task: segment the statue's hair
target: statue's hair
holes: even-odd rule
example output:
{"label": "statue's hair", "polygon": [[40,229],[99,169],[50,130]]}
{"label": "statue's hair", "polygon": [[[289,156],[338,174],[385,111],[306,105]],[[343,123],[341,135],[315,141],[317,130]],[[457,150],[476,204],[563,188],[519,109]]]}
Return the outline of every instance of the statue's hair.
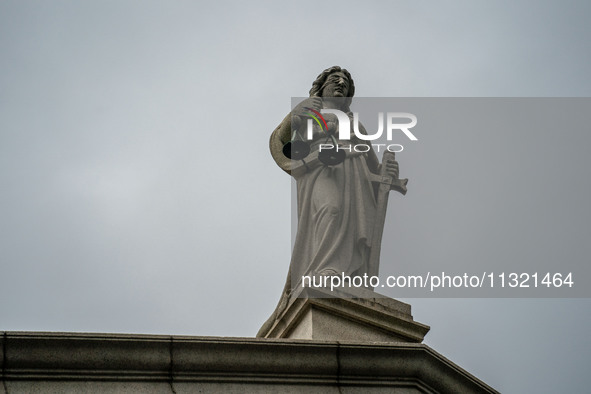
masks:
{"label": "statue's hair", "polygon": [[322,73],[321,72],[313,83],[312,87],[309,92],[310,97],[321,97],[322,90],[327,78],[333,73],[337,72],[341,72],[348,78],[349,82],[349,87],[347,95],[347,99],[345,101],[346,107],[346,111],[349,112],[349,107],[350,107],[355,90],[354,82],[349,72],[345,69],[343,69],[339,66],[334,66],[324,70]]}

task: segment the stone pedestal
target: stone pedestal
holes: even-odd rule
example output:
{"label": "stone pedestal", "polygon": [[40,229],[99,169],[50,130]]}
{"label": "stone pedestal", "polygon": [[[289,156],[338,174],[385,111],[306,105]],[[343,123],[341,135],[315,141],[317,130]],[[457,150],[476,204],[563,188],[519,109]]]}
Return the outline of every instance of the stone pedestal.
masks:
{"label": "stone pedestal", "polygon": [[265,338],[307,339],[312,340],[374,342],[406,342],[421,343],[429,330],[429,326],[413,321],[410,305],[381,295],[372,291],[363,289],[355,289],[355,293],[345,293],[313,288],[299,288],[293,294],[288,305],[274,325],[264,334]]}

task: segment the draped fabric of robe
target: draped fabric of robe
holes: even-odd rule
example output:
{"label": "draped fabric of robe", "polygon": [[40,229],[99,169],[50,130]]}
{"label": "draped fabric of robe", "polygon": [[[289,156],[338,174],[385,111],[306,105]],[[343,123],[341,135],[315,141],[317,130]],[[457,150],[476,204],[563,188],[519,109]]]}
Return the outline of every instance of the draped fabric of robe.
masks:
{"label": "draped fabric of robe", "polygon": [[[292,288],[301,280],[302,275],[354,275],[368,273],[369,248],[371,244],[372,224],[375,217],[376,203],[365,154],[347,152],[345,161],[335,166],[317,166],[297,178],[298,228],[291,260]],[[312,143],[312,151],[317,149],[321,140]]]}
{"label": "draped fabric of robe", "polygon": [[[348,152],[345,161],[335,166],[325,166],[320,163],[306,165],[302,174],[302,162],[289,160],[282,153],[283,144],[291,139],[291,118],[289,114],[271,135],[270,148],[273,158],[280,167],[296,179],[297,187],[298,225],[288,277],[282,296],[274,313],[260,330],[259,334],[266,332],[287,305],[291,292],[301,281],[302,275],[362,275],[368,272],[368,264],[372,233],[376,210],[376,202],[374,188],[370,180],[370,162],[377,163],[377,158],[372,150],[366,153]],[[311,144],[311,152],[317,151],[319,144],[326,143],[326,135],[316,135]],[[360,142],[352,139],[352,143]]]}

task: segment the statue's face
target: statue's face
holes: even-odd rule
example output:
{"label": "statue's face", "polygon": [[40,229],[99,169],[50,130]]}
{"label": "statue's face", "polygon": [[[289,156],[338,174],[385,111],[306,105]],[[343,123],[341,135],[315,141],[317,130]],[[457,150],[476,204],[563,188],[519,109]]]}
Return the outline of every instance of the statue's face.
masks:
{"label": "statue's face", "polygon": [[349,90],[349,81],[347,77],[344,73],[340,72],[336,72],[329,75],[326,80],[321,92],[321,97],[347,97]]}

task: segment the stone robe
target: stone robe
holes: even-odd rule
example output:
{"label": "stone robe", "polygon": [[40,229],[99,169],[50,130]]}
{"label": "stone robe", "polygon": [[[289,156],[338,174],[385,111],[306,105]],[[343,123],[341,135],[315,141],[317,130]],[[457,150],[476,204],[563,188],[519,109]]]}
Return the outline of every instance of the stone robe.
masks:
{"label": "stone robe", "polygon": [[[362,275],[368,272],[368,261],[376,209],[375,187],[370,180],[370,172],[378,173],[378,160],[373,150],[366,153],[348,152],[345,161],[335,166],[325,166],[314,158],[320,143],[327,143],[325,134],[315,132],[311,147],[311,154],[302,161],[291,160],[283,155],[282,147],[291,137],[291,115],[288,115],[272,134],[270,140],[270,148],[273,158],[280,167],[295,178],[297,185],[298,227],[287,280],[282,297],[275,312],[259,332],[263,332],[272,324],[287,304],[291,290],[296,287],[301,280],[302,275]],[[368,143],[352,138],[351,143]]]}

